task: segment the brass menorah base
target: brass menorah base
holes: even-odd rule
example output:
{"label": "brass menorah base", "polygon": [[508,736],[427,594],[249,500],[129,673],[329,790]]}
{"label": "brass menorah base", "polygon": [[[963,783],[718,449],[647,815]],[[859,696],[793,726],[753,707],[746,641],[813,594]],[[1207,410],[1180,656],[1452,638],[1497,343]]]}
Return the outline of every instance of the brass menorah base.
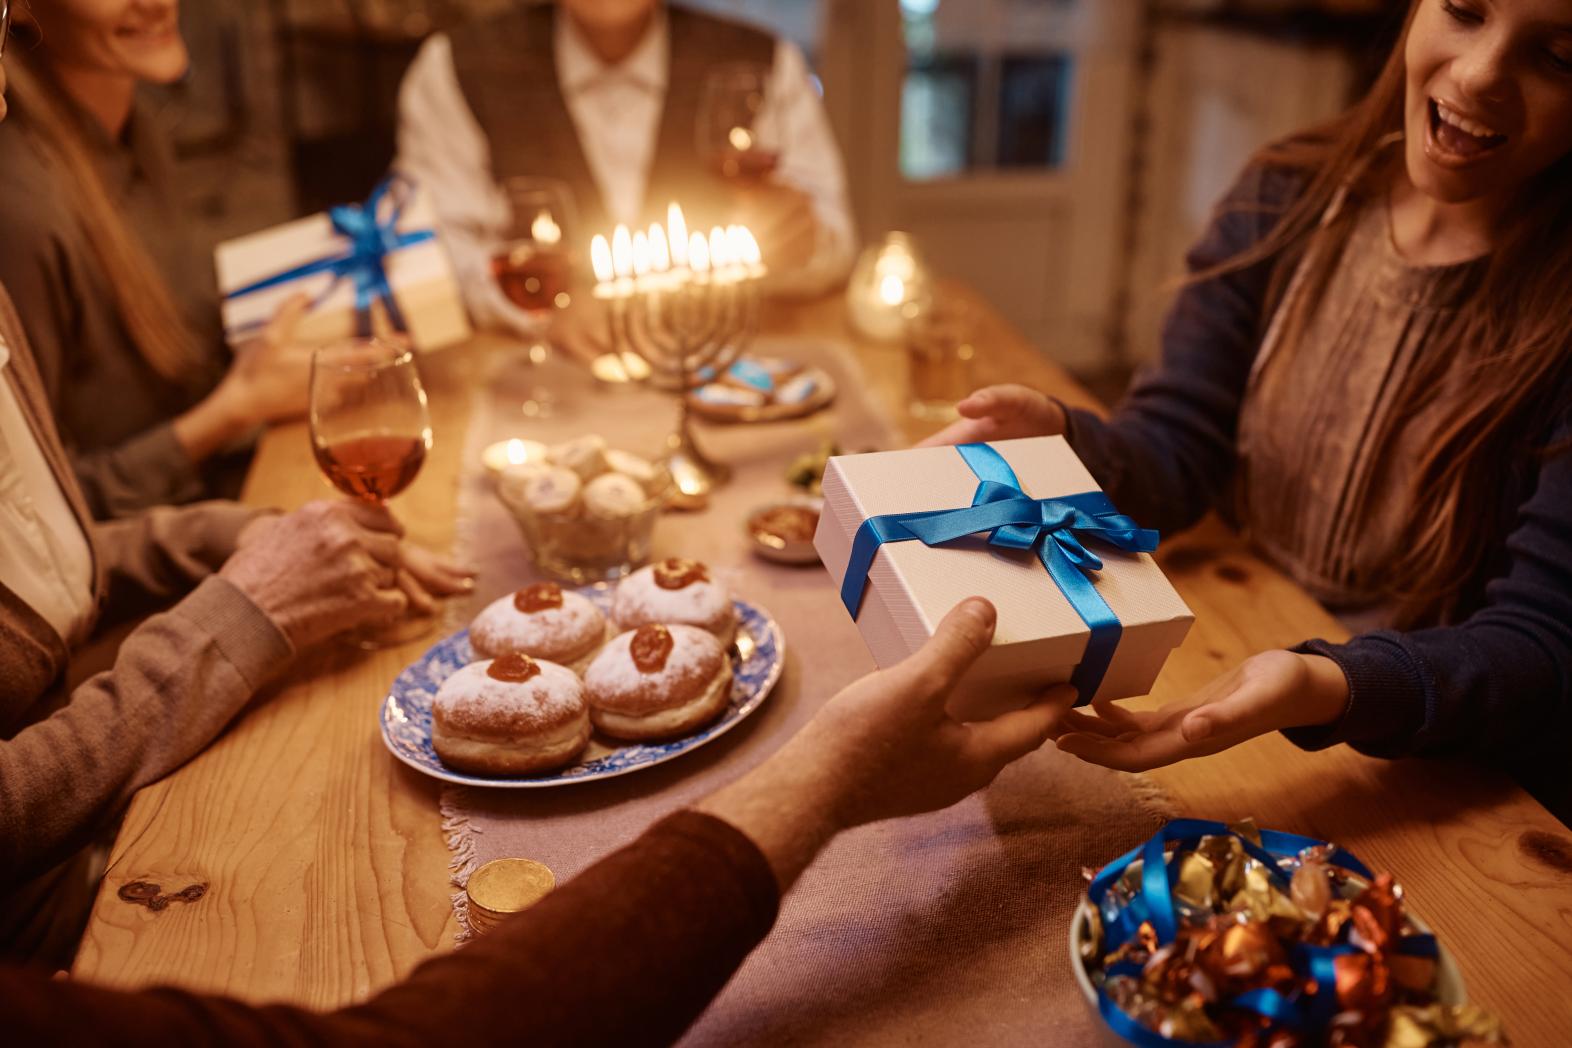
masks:
{"label": "brass menorah base", "polygon": [[678,400],[677,426],[666,440],[666,462],[678,491],[685,499],[698,503],[731,479],[731,469],[707,456],[694,438],[689,398],[696,389],[723,376],[749,342],[757,324],[757,293],[752,280],[715,281],[685,283],[673,288],[640,291],[612,303],[611,327],[614,344],[620,353],[632,352],[649,364],[648,383],[673,392]]}

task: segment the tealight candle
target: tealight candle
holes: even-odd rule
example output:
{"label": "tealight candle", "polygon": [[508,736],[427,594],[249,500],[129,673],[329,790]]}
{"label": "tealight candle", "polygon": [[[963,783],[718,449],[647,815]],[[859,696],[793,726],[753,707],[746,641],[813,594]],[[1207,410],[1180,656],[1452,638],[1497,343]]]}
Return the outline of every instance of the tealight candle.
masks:
{"label": "tealight candle", "polygon": [[500,476],[508,467],[521,465],[544,460],[547,455],[547,447],[542,443],[537,441],[514,438],[489,445],[482,451],[482,462],[493,476]]}

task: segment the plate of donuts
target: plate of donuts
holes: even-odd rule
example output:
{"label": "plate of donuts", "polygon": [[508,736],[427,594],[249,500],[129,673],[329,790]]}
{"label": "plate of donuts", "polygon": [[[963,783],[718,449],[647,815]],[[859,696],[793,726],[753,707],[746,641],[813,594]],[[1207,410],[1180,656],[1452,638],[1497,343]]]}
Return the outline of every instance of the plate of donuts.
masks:
{"label": "plate of donuts", "polygon": [[474,786],[536,788],[602,780],[660,764],[706,744],[736,726],[760,706],[779,679],[784,663],[784,635],[766,610],[726,593],[699,562],[672,558],[643,568],[618,584],[605,583],[574,589],[539,582],[498,599],[481,611],[469,626],[441,640],[397,677],[380,709],[381,736],[393,756],[419,771],[445,781]]}

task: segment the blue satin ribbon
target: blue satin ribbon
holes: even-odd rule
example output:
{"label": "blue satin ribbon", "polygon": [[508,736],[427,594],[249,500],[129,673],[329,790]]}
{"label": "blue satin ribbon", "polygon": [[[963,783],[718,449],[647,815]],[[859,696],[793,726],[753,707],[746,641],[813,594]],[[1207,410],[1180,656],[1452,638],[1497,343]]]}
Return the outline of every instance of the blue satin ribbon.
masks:
{"label": "blue satin ribbon", "polygon": [[[1102,919],[1106,952],[1111,952],[1137,934],[1141,923],[1150,922],[1161,944],[1171,943],[1177,935],[1178,917],[1171,894],[1180,864],[1168,862],[1167,845],[1175,842],[1181,850],[1195,848],[1204,836],[1234,836],[1248,855],[1262,863],[1274,884],[1286,893],[1291,882],[1278,863],[1326,842],[1297,834],[1262,830],[1260,847],[1219,822],[1181,818],[1170,822],[1146,842],[1112,861],[1095,875],[1088,888],[1088,897]],[[1274,1024],[1301,1030],[1323,1030],[1340,1008],[1336,995],[1336,958],[1360,952],[1356,947],[1342,943],[1327,946],[1297,945],[1290,958],[1295,970],[1316,980],[1316,994],[1285,995],[1269,989],[1251,990],[1232,999],[1227,1005],[1252,1011]],[[1112,1030],[1124,1039],[1143,1048],[1193,1047],[1197,1042],[1172,1040],[1147,1028],[1124,1012],[1105,990],[1099,989],[1099,1011]],[[1118,909],[1103,905],[1108,892],[1136,859],[1142,860],[1141,892]],[[1395,953],[1432,958],[1439,956],[1439,946],[1431,934],[1405,935],[1394,947]],[[1343,849],[1333,847],[1328,862],[1370,880],[1374,875],[1359,859]]]}
{"label": "blue satin ribbon", "polygon": [[394,331],[408,331],[405,319],[395,297],[385,269],[385,258],[394,251],[436,239],[434,230],[400,232],[397,227],[409,196],[410,183],[399,175],[389,175],[374,190],[363,205],[342,205],[331,208],[328,213],[334,232],[349,241],[345,253],[314,260],[228,292],[227,298],[237,298],[287,284],[321,273],[330,273],[334,279],[310,305],[314,309],[347,277],[355,286],[356,335],[372,335],[371,306],[381,300]]}
{"label": "blue satin ribbon", "polygon": [[1090,631],[1087,648],[1070,682],[1078,691],[1077,705],[1088,703],[1096,693],[1118,646],[1123,626],[1088,577],[1090,572],[1102,569],[1102,561],[1083,544],[1083,538],[1100,541],[1127,552],[1151,552],[1158,547],[1158,532],[1141,528],[1130,518],[1121,514],[1100,490],[1045,500],[1029,498],[1003,456],[989,445],[977,443],[958,445],[956,449],[979,480],[970,508],[880,515],[865,520],[856,533],[841,589],[842,602],[854,619],[858,616],[866,587],[867,576],[880,545],[917,539],[932,548],[986,532],[988,543],[997,547],[1033,551]]}

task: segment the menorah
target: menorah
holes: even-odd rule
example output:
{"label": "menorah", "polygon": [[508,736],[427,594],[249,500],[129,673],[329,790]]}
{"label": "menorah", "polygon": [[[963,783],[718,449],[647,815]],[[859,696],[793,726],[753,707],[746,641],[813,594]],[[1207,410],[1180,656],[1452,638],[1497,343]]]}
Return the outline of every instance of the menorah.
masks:
{"label": "menorah", "polygon": [[597,279],[595,297],[609,302],[609,334],[623,370],[630,379],[645,380],[678,396],[677,428],[667,439],[667,463],[678,491],[689,497],[703,497],[729,479],[730,469],[704,455],[692,433],[690,399],[695,390],[723,376],[751,340],[758,327],[758,280],[765,272],[756,240],[744,226],[713,227],[707,235],[688,231],[680,206],[671,204],[666,227],[654,222],[647,231],[630,232],[626,226],[617,226],[610,241],[597,234],[592,243],[591,257]]}

